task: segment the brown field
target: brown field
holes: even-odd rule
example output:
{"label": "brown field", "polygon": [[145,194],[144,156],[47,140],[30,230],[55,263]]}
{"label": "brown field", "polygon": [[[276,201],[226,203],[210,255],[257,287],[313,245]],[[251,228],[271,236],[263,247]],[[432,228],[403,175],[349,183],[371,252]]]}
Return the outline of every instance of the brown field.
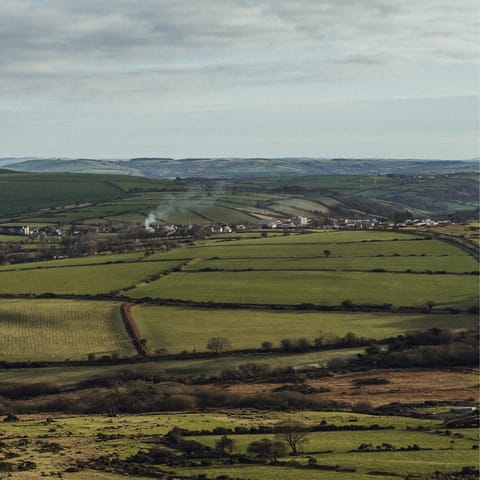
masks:
{"label": "brown field", "polygon": [[[427,401],[451,402],[462,401],[477,401],[479,397],[479,369],[465,369],[433,370],[430,369],[382,370],[342,374],[320,379],[312,379],[304,382],[313,387],[327,387],[331,391],[320,395],[327,399],[346,402],[352,404],[359,401],[368,401],[375,407],[395,402],[406,403],[421,403]],[[247,394],[254,394],[262,392],[268,392],[278,387],[278,384],[244,384],[229,386],[229,391]],[[386,378],[390,383],[383,385],[368,385],[359,387],[354,384],[355,380],[369,378]]]}

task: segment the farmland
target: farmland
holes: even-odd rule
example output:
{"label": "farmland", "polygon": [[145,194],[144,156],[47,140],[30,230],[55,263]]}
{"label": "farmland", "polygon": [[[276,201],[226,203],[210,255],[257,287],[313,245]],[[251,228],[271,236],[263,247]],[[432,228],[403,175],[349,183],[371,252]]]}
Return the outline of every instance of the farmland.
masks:
{"label": "farmland", "polygon": [[123,327],[119,305],[112,302],[94,302],[59,300],[32,300],[27,302],[18,300],[1,300],[0,305],[0,313],[2,333],[0,340],[0,360],[17,361],[62,360],[68,359],[73,360],[86,359],[88,354],[101,355],[114,353],[120,356],[130,356],[136,354],[132,344]]}
{"label": "farmland", "polygon": [[296,215],[306,215],[321,222],[328,216],[390,216],[407,208],[418,215],[443,214],[476,208],[478,194],[478,181],[474,174],[405,179],[404,177],[343,175],[329,176],[290,177],[242,180],[237,182],[206,180],[202,182],[191,180],[172,181],[119,175],[63,173],[11,173],[3,171],[0,175],[0,222],[57,224],[75,222],[98,225],[115,224],[120,225],[125,222],[141,223],[151,211],[158,210],[158,223],[255,223],[260,220],[284,219]]}
{"label": "farmland", "polygon": [[[337,220],[349,216],[371,220],[374,215],[426,215],[438,209],[444,215],[473,208],[476,189],[472,176],[409,178],[390,176],[291,177],[216,181],[209,179],[157,180],[116,175],[33,174],[0,174],[0,223],[39,226],[31,237],[0,235],[0,363],[0,414],[17,414],[21,420],[2,423],[1,436],[9,478],[24,479],[63,475],[67,480],[145,478],[165,474],[190,478],[293,479],[384,479],[422,473],[458,471],[477,464],[478,440],[474,416],[453,414],[452,407],[477,405],[478,264],[476,223],[397,230],[385,220],[377,229],[356,230]],[[276,441],[276,423],[294,419],[303,421],[309,440],[295,456],[284,450],[277,458],[257,457],[248,448],[256,440]],[[260,229],[259,222],[285,221],[294,214],[312,219],[307,228]],[[213,451],[225,432],[234,443],[231,451]],[[153,230],[143,228],[148,214],[155,217]],[[162,453],[152,462],[151,447]],[[188,430],[167,435],[174,427]]]}
{"label": "farmland", "polygon": [[171,353],[178,353],[186,350],[205,351],[208,339],[220,332],[232,342],[225,350],[235,350],[259,348],[263,341],[268,341],[277,347],[282,339],[291,337],[297,330],[297,335],[312,340],[322,333],[334,337],[340,337],[350,332],[366,338],[380,339],[416,330],[427,330],[432,327],[453,329],[474,329],[477,321],[476,315],[459,315],[437,314],[425,315],[374,313],[288,312],[277,312],[269,310],[211,310],[177,307],[165,307],[146,305],[139,305],[134,308],[133,313],[139,327],[151,348],[155,350],[164,349]]}
{"label": "farmland", "polygon": [[[431,277],[425,275],[353,272],[292,272],[278,271],[273,278],[271,272],[259,271],[254,273],[250,272],[228,272],[174,273],[165,278],[138,287],[131,291],[132,298],[157,297],[180,299],[204,302],[215,301],[227,303],[252,304],[293,304],[310,303],[322,305],[339,305],[346,299],[358,304],[385,303],[397,306],[411,306],[419,308],[430,300],[443,307],[458,308],[467,308],[472,305],[477,294],[476,279],[468,276],[444,275],[436,277],[434,283]],[[380,300],[377,292],[382,292]]]}
{"label": "farmland", "polygon": [[181,262],[175,261],[167,262],[121,263],[117,264],[83,265],[52,268],[42,268],[31,270],[21,270],[0,272],[0,278],[2,293],[13,294],[21,293],[26,294],[40,294],[49,292],[57,294],[89,294],[93,295],[107,293],[134,285],[147,279],[152,276],[160,274],[169,269],[174,268]]}

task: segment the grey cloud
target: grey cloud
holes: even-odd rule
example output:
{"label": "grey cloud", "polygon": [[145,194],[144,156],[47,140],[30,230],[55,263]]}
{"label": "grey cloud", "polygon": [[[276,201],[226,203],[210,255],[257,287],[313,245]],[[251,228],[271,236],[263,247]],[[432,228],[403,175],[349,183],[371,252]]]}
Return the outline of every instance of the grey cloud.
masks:
{"label": "grey cloud", "polygon": [[453,8],[450,0],[317,0],[201,0],[117,0],[113,1],[73,0],[1,0],[0,5],[0,93],[15,95],[18,91],[29,92],[54,90],[58,95],[81,95],[103,92],[108,96],[143,88],[173,88],[170,82],[201,89],[205,83],[224,86],[228,84],[327,81],[336,75],[327,70],[343,65],[379,65],[391,63],[444,63],[477,60],[478,7],[475,0],[457,0]]}

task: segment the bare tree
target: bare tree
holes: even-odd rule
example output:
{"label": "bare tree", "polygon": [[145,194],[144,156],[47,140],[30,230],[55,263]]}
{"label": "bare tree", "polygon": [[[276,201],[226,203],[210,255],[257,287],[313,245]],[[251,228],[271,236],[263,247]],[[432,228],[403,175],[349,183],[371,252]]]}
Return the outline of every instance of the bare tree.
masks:
{"label": "bare tree", "polygon": [[305,424],[299,421],[293,420],[286,420],[277,424],[276,427],[277,431],[276,438],[281,441],[285,442],[290,448],[293,455],[297,455],[301,450],[303,445],[308,442],[308,438],[309,433]]}

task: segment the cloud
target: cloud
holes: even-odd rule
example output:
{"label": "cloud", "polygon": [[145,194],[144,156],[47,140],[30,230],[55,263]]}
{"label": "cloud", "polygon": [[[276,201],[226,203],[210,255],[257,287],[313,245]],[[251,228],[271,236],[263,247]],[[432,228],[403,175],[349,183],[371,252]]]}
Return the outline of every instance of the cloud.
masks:
{"label": "cloud", "polygon": [[168,64],[200,64],[208,75],[214,65],[222,64],[225,59],[250,58],[258,57],[258,62],[275,69],[275,62],[270,62],[268,56],[277,55],[286,60],[297,57],[316,58],[316,69],[328,64],[374,64],[395,62],[406,63],[475,61],[477,53],[478,7],[475,0],[457,0],[453,9],[450,1],[440,0],[361,0],[324,0],[316,2],[309,0],[205,0],[201,2],[194,0],[146,0],[84,1],[62,0],[3,0],[0,4],[0,68],[3,78],[39,78],[57,75],[102,75],[105,69],[114,69],[118,75],[134,73],[149,74]]}
{"label": "cloud", "polygon": [[[267,151],[272,144],[291,145],[291,153],[308,140],[314,146],[322,139],[320,133],[336,127],[341,142],[347,134],[342,126],[345,118],[358,119],[356,99],[367,98],[371,105],[368,121],[359,120],[365,129],[384,100],[398,96],[412,99],[427,110],[423,129],[428,132],[438,109],[446,123],[465,126],[460,119],[472,117],[463,113],[472,102],[458,99],[478,92],[474,68],[478,61],[478,3],[472,0],[305,0],[0,0],[0,100],[3,111],[11,113],[2,118],[5,143],[10,149],[30,138],[25,154],[35,154],[36,146],[54,154],[63,140],[65,153],[79,155],[87,148],[106,152],[128,148],[133,156],[145,151],[156,155],[156,149],[166,144],[191,145],[190,155],[196,155],[207,137],[211,154],[219,144],[239,155],[252,140]],[[462,105],[450,119],[438,102],[419,101],[428,95],[449,97],[448,106]],[[386,101],[385,118],[396,108],[406,119],[420,116],[414,108],[400,110],[399,103]],[[432,147],[431,135],[425,143],[425,151]],[[378,134],[378,125],[372,125],[372,138]],[[318,154],[326,153],[322,144],[318,143]],[[462,146],[463,137],[449,151]],[[310,137],[303,133],[316,126]],[[341,105],[347,98],[348,108]]]}

